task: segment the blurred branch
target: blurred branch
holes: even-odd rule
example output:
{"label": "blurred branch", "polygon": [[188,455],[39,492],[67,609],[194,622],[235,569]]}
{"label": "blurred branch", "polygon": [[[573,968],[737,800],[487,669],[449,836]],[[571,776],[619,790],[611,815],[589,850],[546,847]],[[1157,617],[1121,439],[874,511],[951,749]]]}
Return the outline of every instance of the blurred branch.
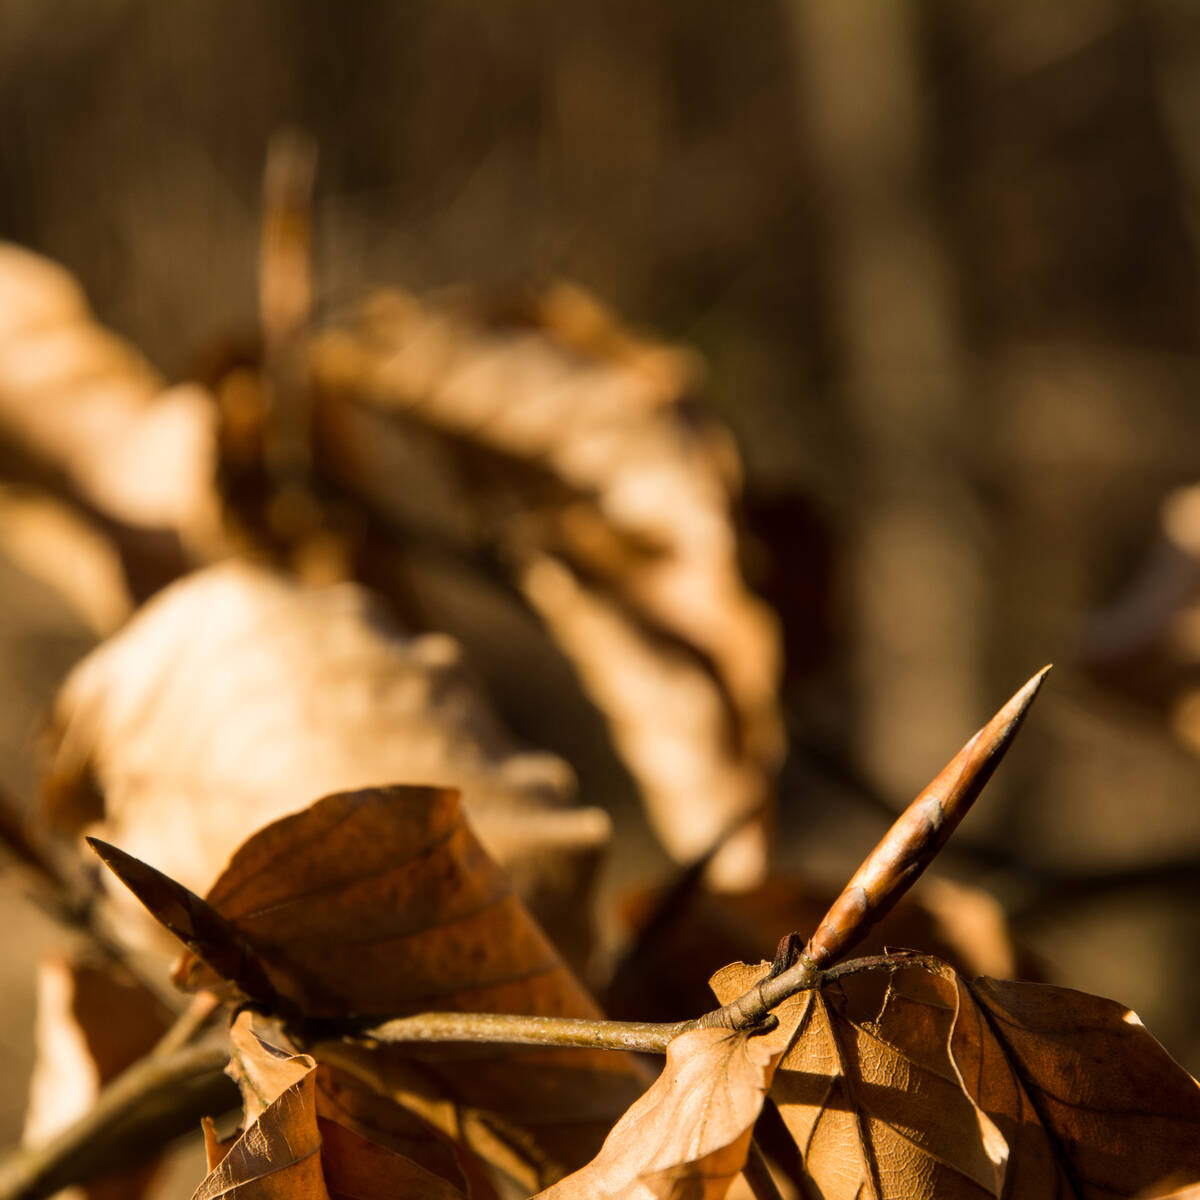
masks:
{"label": "blurred branch", "polygon": [[201,1004],[186,1011],[153,1052],[135,1063],[102,1090],[95,1105],[82,1118],[43,1144],[16,1149],[0,1160],[0,1200],[39,1200],[65,1187],[86,1182],[114,1168],[133,1166],[153,1156],[166,1142],[194,1127],[202,1116],[226,1111],[239,1101],[236,1086],[223,1074],[229,1053],[223,1037],[194,1040],[208,1024],[214,1007]]}
{"label": "blurred branch", "polygon": [[1142,864],[1127,867],[1093,872],[1065,873],[1041,873],[1030,896],[1009,910],[1009,918],[1016,924],[1027,925],[1042,921],[1062,910],[1136,890],[1200,892],[1200,857],[1193,856]]}
{"label": "blurred branch", "polygon": [[0,841],[26,871],[34,889],[31,899],[49,915],[64,926],[87,937],[106,959],[120,964],[172,1011],[180,1011],[180,994],[168,985],[159,972],[146,969],[137,954],[114,934],[112,921],[108,918],[106,898],[97,890],[90,888],[64,868],[59,856],[27,827],[18,817],[19,807],[11,797],[0,791]]}

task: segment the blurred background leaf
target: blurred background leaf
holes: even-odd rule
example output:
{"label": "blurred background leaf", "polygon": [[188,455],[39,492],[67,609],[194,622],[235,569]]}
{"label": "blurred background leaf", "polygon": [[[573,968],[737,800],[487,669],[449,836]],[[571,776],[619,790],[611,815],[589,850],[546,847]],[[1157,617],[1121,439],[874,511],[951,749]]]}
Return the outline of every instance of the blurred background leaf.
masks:
{"label": "blurred background leaf", "polygon": [[[629,325],[696,350],[704,362],[703,406],[732,430],[741,452],[741,569],[780,617],[785,655],[782,709],[789,736],[773,850],[780,867],[835,889],[901,806],[1019,680],[1050,659],[1059,669],[1019,750],[948,852],[945,870],[997,897],[1048,978],[1122,1000],[1194,1071],[1200,1063],[1194,1007],[1200,927],[1200,774],[1185,709],[1195,667],[1151,619],[1145,658],[1104,638],[1135,585],[1150,589],[1152,614],[1187,613],[1196,583],[1187,571],[1151,572],[1164,498],[1200,477],[1200,328],[1195,207],[1200,181],[1200,10],[1179,0],[945,3],[630,4],[324,3],[98,0],[84,7],[10,0],[0,12],[0,236],[57,260],[79,280],[100,320],[148,356],[154,379],[230,386],[231,367],[259,364],[256,278],[264,149],[281,126],[300,125],[320,150],[314,205],[314,328],[345,326],[372,285],[389,282],[420,296],[454,283],[506,288],[574,279]],[[490,576],[433,546],[389,596],[415,633],[428,626],[458,637],[513,734],[569,761],[588,800],[604,799],[621,845],[601,892],[610,947],[620,939],[615,897],[671,876],[601,715],[496,562]],[[118,604],[79,611],[20,549],[19,530],[0,544],[0,646],[11,669],[0,695],[0,779],[22,804],[33,796],[35,717]],[[15,935],[3,978],[8,1007],[0,1037],[13,1078],[3,1120],[16,1139],[39,933]],[[154,560],[129,591],[138,600],[181,565],[120,531],[126,569]],[[30,484],[28,453],[4,426],[4,480]],[[12,876],[4,877],[0,902],[28,914]],[[355,546],[352,519],[336,529]]]}

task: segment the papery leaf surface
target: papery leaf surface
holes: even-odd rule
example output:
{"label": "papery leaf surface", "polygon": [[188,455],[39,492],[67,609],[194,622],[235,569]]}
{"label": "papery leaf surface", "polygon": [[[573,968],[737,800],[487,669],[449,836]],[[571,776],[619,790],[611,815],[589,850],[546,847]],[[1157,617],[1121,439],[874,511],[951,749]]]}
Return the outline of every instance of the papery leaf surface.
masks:
{"label": "papery leaf surface", "polygon": [[[258,832],[237,852],[206,900],[258,955],[274,990],[308,1016],[384,1018],[433,1009],[598,1018],[601,1013],[513,893],[504,874],[487,856],[464,821],[456,794],[445,789],[393,787],[335,794]],[[477,1045],[343,1047],[338,1066],[348,1066],[456,1135],[465,1123],[467,1144],[535,1187],[588,1160],[616,1120],[644,1088],[643,1072],[628,1055],[596,1050]],[[197,986],[212,983],[211,968],[194,959],[184,963],[179,976]]]}
{"label": "papery leaf surface", "polygon": [[596,857],[608,841],[609,819],[597,809],[572,807],[576,783],[568,766],[553,755],[524,751],[508,735],[464,669],[456,642],[439,634],[410,638],[389,627],[371,594],[352,583],[308,590],[249,563],[228,563],[193,574],[158,594],[121,632],[76,666],[61,690],[53,714],[54,759],[44,789],[47,815],[71,828],[94,821],[89,830],[203,895],[236,849],[253,831],[334,791],[394,781],[460,787],[483,842],[513,873],[524,894],[537,897],[554,933],[577,945],[587,936],[586,894]]}
{"label": "papery leaf surface", "polygon": [[[676,1197],[692,1200],[722,1200],[745,1164],[752,1133],[776,1069],[811,999],[806,993],[779,1006],[777,1026],[768,1032],[702,1028],[679,1035],[669,1043],[663,1073],[613,1128],[596,1158],[582,1169],[539,1194],[537,1200],[665,1200]],[[764,970],[734,963],[717,974],[712,983],[719,995],[736,996],[760,979]]]}
{"label": "papery leaf surface", "polygon": [[[762,876],[767,860],[763,810],[783,750],[778,695],[780,651],[777,623],[741,578],[735,508],[741,468],[730,435],[694,402],[700,373],[693,353],[634,334],[584,290],[561,282],[514,305],[476,294],[415,296],[392,291],[375,294],[353,316],[316,336],[309,357],[326,471],[342,486],[401,527],[436,530],[445,539],[498,541],[519,585],[608,722],[615,747],[636,780],[655,826],[670,854],[685,862],[706,850],[736,819],[751,817],[712,866],[726,884],[748,886]],[[432,485],[412,488],[413,476]]]}
{"label": "papery leaf surface", "polygon": [[777,1072],[771,1093],[815,1187],[826,1198],[1021,1198],[1079,1197],[1086,1200],[1159,1195],[1182,1182],[1200,1182],[1200,1085],[1178,1066],[1127,1009],[1112,1001],[1049,985],[981,980],[970,983],[951,969],[911,964],[849,976],[815,992],[799,1032]]}
{"label": "papery leaf surface", "polygon": [[[335,1117],[343,1111],[323,1097],[317,1063],[312,1058],[275,1045],[256,1033],[254,1015],[243,1011],[230,1031],[233,1048],[230,1071],[243,1091],[244,1132],[232,1144],[210,1149],[210,1172],[192,1200],[208,1200],[220,1196],[290,1200],[338,1200],[342,1197],[364,1200],[465,1200],[468,1194],[454,1158],[442,1155],[443,1137],[429,1125],[415,1132],[416,1119],[399,1109],[393,1116],[408,1123],[411,1135],[402,1154],[388,1144],[386,1130],[378,1141],[353,1119],[345,1125]],[[429,1159],[446,1170],[432,1170],[422,1162]]]}

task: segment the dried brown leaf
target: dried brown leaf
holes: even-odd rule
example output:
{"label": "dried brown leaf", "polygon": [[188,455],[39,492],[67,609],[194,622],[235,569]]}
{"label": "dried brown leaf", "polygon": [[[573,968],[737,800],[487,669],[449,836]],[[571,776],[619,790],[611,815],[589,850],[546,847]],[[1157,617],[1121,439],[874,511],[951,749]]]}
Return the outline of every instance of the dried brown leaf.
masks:
{"label": "dried brown leaf", "polygon": [[1128,1011],[1111,1001],[1044,985],[983,980],[970,985],[948,967],[940,972],[911,965],[894,971],[853,976],[816,992],[802,1028],[776,1075],[771,1095],[802,1154],[806,1171],[826,1198],[1057,1197],[1069,1194],[1092,1199],[1150,1194],[1165,1181],[1200,1180],[1200,1086],[1175,1064]]}
{"label": "dried brown leaf", "polygon": [[[240,848],[206,899],[257,953],[275,991],[306,1014],[318,1016],[396,1016],[430,1009],[598,1017],[600,1012],[523,908],[501,870],[488,858],[465,824],[455,794],[444,790],[396,787],[333,795],[256,833]],[[382,1046],[366,1049],[343,1048],[335,1064],[355,1071],[446,1130],[533,1187],[587,1161],[616,1119],[643,1088],[642,1074],[628,1056],[606,1052],[476,1045],[450,1048]],[[211,982],[210,974],[192,959],[180,972],[195,984]]]}
{"label": "dried brown leaf", "polygon": [[[370,1159],[379,1157],[379,1149],[415,1164],[427,1176],[432,1175],[475,1200],[497,1200],[494,1188],[482,1165],[466,1147],[414,1113],[364,1085],[354,1077],[323,1065],[318,1072],[318,1118],[325,1136],[325,1156],[337,1154],[341,1177],[338,1190],[346,1192],[350,1169],[363,1173],[370,1171]],[[328,1129],[335,1129],[341,1145],[336,1147]]]}
{"label": "dried brown leaf", "polygon": [[[627,762],[634,764],[652,823],[670,853],[683,862],[703,854],[738,817],[763,804],[765,796],[762,766],[735,751],[731,743],[728,706],[703,663],[684,647],[668,645],[629,618],[619,605],[579,579],[562,560],[539,556],[522,575],[523,590],[574,663],[590,695],[606,713],[614,742]],[[766,855],[763,822],[749,822],[721,850],[720,877],[736,885],[759,878]]]}
{"label": "dried brown leaf", "polygon": [[[758,809],[767,798],[782,744],[777,701],[779,647],[775,622],[742,582],[731,505],[739,469],[728,436],[689,404],[697,373],[690,355],[631,335],[589,295],[561,284],[516,312],[455,296],[421,299],[392,292],[374,297],[351,322],[316,338],[310,359],[320,405],[322,462],[341,484],[408,527],[435,528],[444,539],[499,544],[518,567],[517,577],[613,728],[615,743],[642,789],[669,852],[686,860],[738,816]],[[719,878],[744,885],[760,877],[767,861],[762,831],[745,830],[739,843],[713,860]],[[679,709],[645,702],[665,685],[697,705],[703,738],[681,739]],[[598,643],[581,636],[570,604],[576,603],[601,616],[609,634]],[[436,462],[436,489],[421,488],[421,510],[414,508],[410,469],[428,471]],[[566,598],[566,584],[545,581],[549,561],[580,594]]]}
{"label": "dried brown leaf", "polygon": [[[1145,1028],[1135,1013],[1113,1001],[1065,988],[981,978],[968,988],[986,1028],[961,1019],[953,1043],[955,1058],[968,1081],[973,1067],[981,1070],[980,1098],[1012,1145],[1016,1172],[1024,1168],[1026,1156],[1038,1160],[1046,1143],[1075,1192],[1086,1200],[1106,1200],[1111,1196],[1156,1195],[1163,1185],[1200,1184],[1200,1085],[1179,1066]],[[1033,1180],[1017,1172],[1012,1195],[1054,1194],[1045,1183],[1039,1193]],[[1009,1083],[1001,1066],[989,1069],[993,1044],[1007,1057]],[[964,1019],[969,1015],[965,1001],[959,1000]]]}
{"label": "dried brown leaf", "polygon": [[[808,1005],[810,996],[802,993],[777,1008],[778,1026],[766,1033],[704,1028],[683,1034],[671,1041],[662,1075],[615,1125],[596,1158],[582,1169],[539,1194],[538,1200],[651,1200],[685,1196],[697,1200],[721,1200],[745,1164],[754,1127],[778,1063],[785,1052]],[[718,995],[737,996],[760,979],[764,969],[735,964],[721,970],[712,982]]]}
{"label": "dried brown leaf", "polygon": [[[143,609],[128,627],[77,666],[61,690],[54,713],[56,750],[46,788],[48,811],[71,825],[75,812],[104,818],[92,831],[202,894],[250,832],[328,792],[398,780],[460,787],[484,843],[505,863],[515,862],[521,891],[538,895],[552,931],[578,947],[588,926],[583,887],[608,834],[608,818],[598,810],[571,808],[575,782],[566,764],[550,755],[519,751],[474,688],[450,639],[436,635],[407,639],[387,629],[367,593],[352,584],[307,591],[257,567],[227,563],[174,584]],[[103,810],[87,812],[97,789]]]}
{"label": "dried brown leaf", "polygon": [[[243,1132],[232,1144],[219,1144],[209,1125],[205,1127],[211,1170],[193,1200],[227,1195],[264,1196],[292,1200],[356,1197],[364,1200],[427,1197],[431,1200],[463,1200],[468,1194],[452,1155],[449,1160],[450,1177],[421,1165],[428,1147],[436,1157],[444,1140],[432,1127],[424,1126],[423,1137],[412,1136],[406,1148],[416,1154],[404,1154],[366,1135],[362,1128],[336,1120],[323,1096],[316,1061],[275,1045],[258,1034],[254,1016],[243,1012],[230,1030],[233,1049],[230,1070],[242,1090],[245,1113]],[[413,1127],[416,1119],[400,1113]]]}
{"label": "dried brown leaf", "polygon": [[36,463],[67,483],[80,497],[114,519],[133,526],[173,530],[195,554],[211,554],[222,545],[216,478],[215,410],[210,395],[192,384],[170,388],[132,347],[97,324],[78,285],[62,268],[22,248],[0,243],[0,434]]}
{"label": "dried brown leaf", "polygon": [[316,1066],[312,1059],[300,1056],[291,1065],[292,1080],[273,1095],[264,1095],[260,1113],[248,1122],[241,1136],[229,1147],[194,1194],[192,1200],[213,1200],[217,1197],[262,1197],[268,1200],[329,1200],[321,1159],[321,1139],[316,1116]]}

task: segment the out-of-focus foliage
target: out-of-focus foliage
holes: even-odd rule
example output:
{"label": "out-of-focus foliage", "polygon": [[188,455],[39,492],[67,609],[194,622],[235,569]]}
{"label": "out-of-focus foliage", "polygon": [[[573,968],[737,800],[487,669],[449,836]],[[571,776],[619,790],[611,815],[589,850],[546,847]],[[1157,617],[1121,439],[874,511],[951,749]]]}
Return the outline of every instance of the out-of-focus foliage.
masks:
{"label": "out-of-focus foliage", "polygon": [[[320,4],[315,0],[159,5],[143,0],[96,0],[63,20],[36,0],[11,0],[0,12],[0,237],[47,255],[80,281],[98,321],[58,267],[36,272],[56,314],[0,336],[0,468],[22,502],[0,511],[0,646],[9,668],[0,764],[20,806],[31,800],[33,713],[48,706],[68,666],[134,602],[223,545],[195,467],[270,408],[254,337],[263,149],[279,126],[298,121],[319,146],[314,323],[319,331],[354,328],[366,288],[389,282],[423,298],[436,286],[576,279],[629,322],[695,348],[705,362],[704,403],[734,431],[744,464],[738,544],[742,578],[778,612],[786,648],[781,706],[790,737],[778,827],[766,842],[784,867],[838,881],[888,817],[1017,678],[1051,658],[1060,670],[1020,764],[947,852],[959,873],[982,876],[1052,978],[1123,998],[1194,1069],[1200,1051],[1193,1008],[1199,916],[1200,770],[1189,742],[1187,619],[1170,626],[1183,652],[1115,661],[1103,636],[1153,542],[1162,498],[1198,478],[1200,349],[1195,197],[1200,193],[1200,13],[1185,3],[896,2],[649,5]],[[377,554],[380,530],[336,503],[304,550],[311,577],[370,571],[410,629],[456,636],[514,734],[571,762],[586,801],[611,804],[621,845],[604,899],[663,866],[636,805],[635,755],[620,752],[609,660],[584,660],[600,638],[700,686],[649,691],[664,726],[680,701],[732,738],[712,760],[757,772],[775,751],[748,737],[723,668],[635,622],[593,563],[529,560],[435,536],[406,546],[402,571]],[[1171,571],[1149,586],[1151,613],[1190,612],[1197,580]],[[101,427],[84,439],[69,410],[80,396],[103,399]],[[28,1063],[27,1014],[14,1010],[10,1062]],[[68,523],[51,516],[31,484],[73,504]],[[65,549],[47,561],[28,554],[33,528]],[[515,580],[561,635],[561,650],[512,587]],[[207,433],[181,459],[175,420]],[[178,380],[162,422],[142,410]],[[32,994],[15,950],[10,994]],[[574,626],[555,614],[563,596],[577,600]],[[123,429],[122,454],[93,454]]]}

